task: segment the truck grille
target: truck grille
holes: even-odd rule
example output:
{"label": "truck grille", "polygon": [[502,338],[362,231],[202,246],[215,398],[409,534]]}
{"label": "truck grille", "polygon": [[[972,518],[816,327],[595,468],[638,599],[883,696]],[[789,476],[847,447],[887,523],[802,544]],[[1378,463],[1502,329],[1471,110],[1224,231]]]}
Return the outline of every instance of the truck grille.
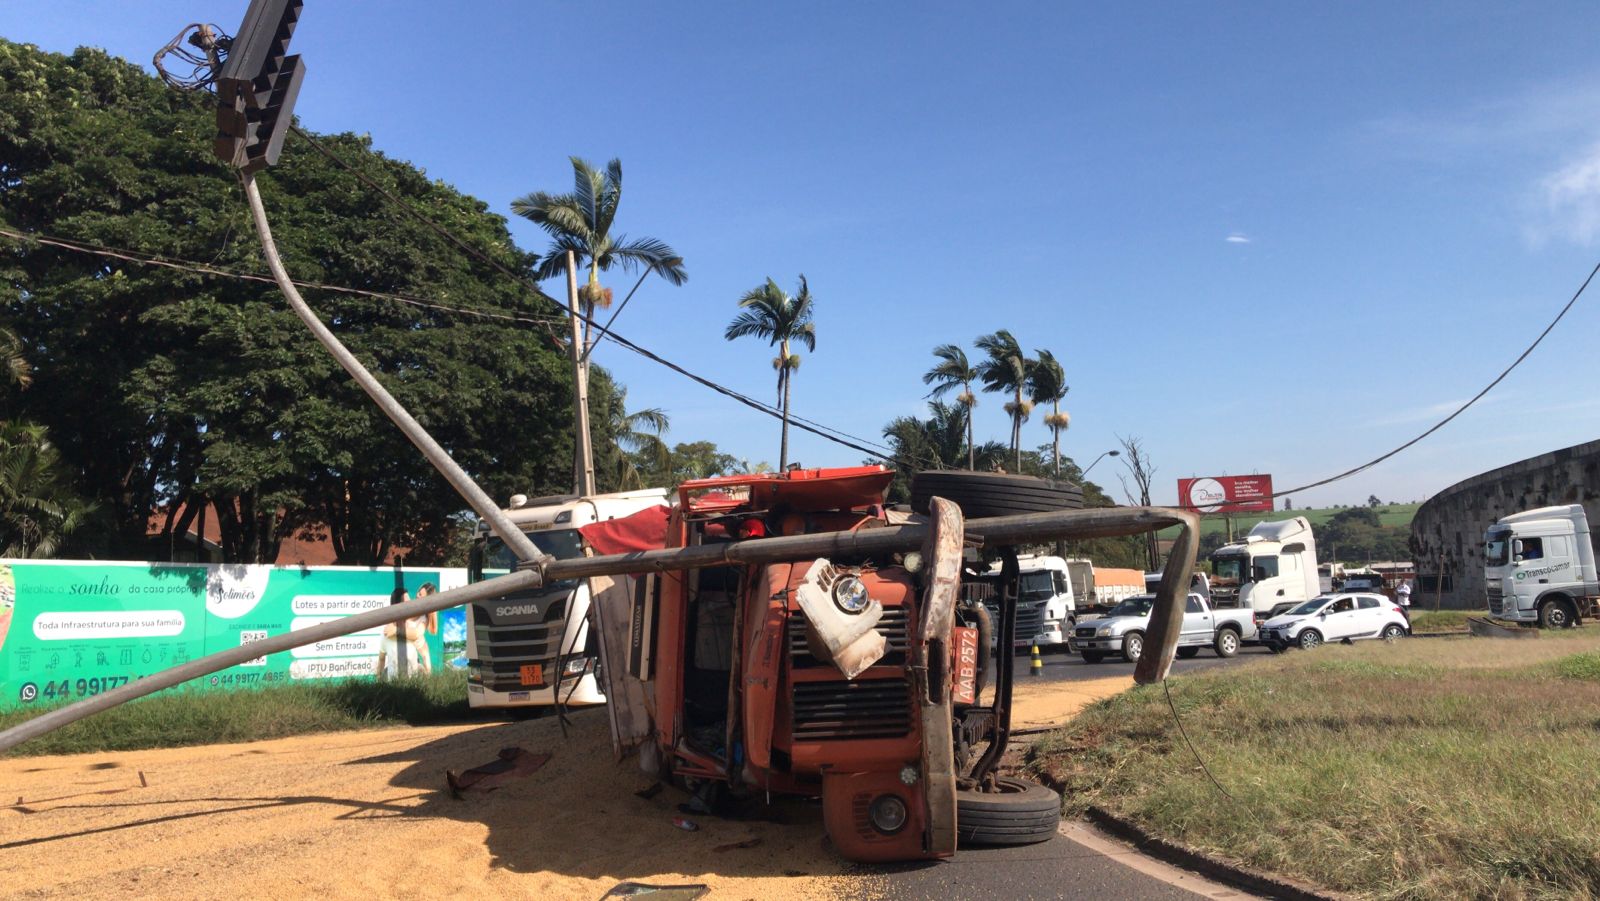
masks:
{"label": "truck grille", "polygon": [[1487,586],[1488,607],[1492,615],[1500,615],[1503,611],[1503,598],[1502,587],[1498,584],[1492,583]]}
{"label": "truck grille", "polygon": [[[1016,620],[1013,636],[1013,643],[1024,644],[1030,642],[1040,631],[1043,620],[1044,602],[1026,604],[1018,604]],[[985,602],[996,628],[1000,625],[1001,614],[998,603]]]}
{"label": "truck grille", "polygon": [[[874,665],[898,665],[903,663],[909,647],[908,626],[910,608],[905,606],[883,607],[883,614],[876,628],[886,639],[885,657]],[[801,610],[792,610],[787,623],[787,637],[792,667],[799,668],[827,665],[813,657],[808,650],[806,639],[806,618]]]}
{"label": "truck grille", "polygon": [[[473,630],[477,657],[469,661],[471,674],[487,688],[502,692],[548,687],[555,679],[556,657],[566,630],[565,599],[555,599],[543,613],[546,618],[541,622],[526,622],[495,625],[492,613],[483,605],[473,605]],[[524,685],[521,678],[521,667],[527,664],[540,664],[543,670],[544,684],[540,686]],[[580,649],[568,649],[572,653],[581,653]]]}
{"label": "truck grille", "polygon": [[912,717],[909,681],[903,678],[859,681],[798,682],[794,684],[792,734],[796,741],[811,741],[897,738],[910,734]]}

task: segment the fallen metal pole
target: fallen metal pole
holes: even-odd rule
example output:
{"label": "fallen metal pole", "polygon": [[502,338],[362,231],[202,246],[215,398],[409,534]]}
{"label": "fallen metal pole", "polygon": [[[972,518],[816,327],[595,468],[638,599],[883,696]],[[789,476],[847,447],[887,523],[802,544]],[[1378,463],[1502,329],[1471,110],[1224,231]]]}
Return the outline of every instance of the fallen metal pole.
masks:
{"label": "fallen metal pole", "polygon": [[376,379],[317,317],[303,299],[287,273],[275,246],[266,214],[253,174],[244,173],[242,180],[254,223],[271,273],[293,310],[319,341],[388,417],[392,420],[515,555],[523,563],[543,562],[548,559],[521,529],[516,527],[490,498],[409,413]]}
{"label": "fallen metal pole", "polygon": [[[1018,515],[966,521],[966,535],[993,547],[1045,542],[1061,538],[1107,537],[1140,533],[1176,525],[1182,528],[1165,569],[1152,613],[1146,651],[1135,668],[1135,680],[1145,684],[1164,679],[1173,658],[1182,620],[1198,534],[1199,516],[1185,511],[1162,508],[1099,508]],[[44,714],[0,733],[0,751],[122,703],[264,656],[459,605],[541,587],[539,571],[520,570],[501,577],[279,635],[202,657]],[[754,539],[721,544],[552,561],[544,567],[543,579],[548,581],[727,565],[747,565],[828,556],[867,556],[919,550],[927,539],[928,525],[905,525],[845,532]]]}
{"label": "fallen metal pole", "polygon": [[370,629],[459,605],[499,597],[511,591],[537,588],[540,584],[539,573],[532,571],[518,571],[496,579],[446,591],[277,635],[198,658],[38,716],[0,733],[0,752],[66,725],[140,697],[264,656]]}

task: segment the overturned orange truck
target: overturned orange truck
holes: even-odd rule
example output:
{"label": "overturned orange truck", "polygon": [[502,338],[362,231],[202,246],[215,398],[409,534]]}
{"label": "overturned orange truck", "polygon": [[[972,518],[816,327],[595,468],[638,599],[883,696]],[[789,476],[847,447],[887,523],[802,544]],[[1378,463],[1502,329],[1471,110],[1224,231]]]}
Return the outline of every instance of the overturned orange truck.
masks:
{"label": "overturned orange truck", "polygon": [[[1184,525],[1162,586],[1162,600],[1182,618],[1175,586],[1187,584],[1193,563],[1193,520],[1187,513],[1153,508],[1082,509],[1077,486],[1001,474],[944,471],[921,474],[913,485],[913,512],[892,511],[883,501],[893,473],[878,466],[733,476],[685,482],[673,508],[585,527],[585,539],[598,554],[639,558],[639,574],[592,577],[591,634],[597,634],[617,753],[637,750],[644,770],[687,788],[710,806],[721,797],[779,793],[821,798],[827,832],[843,856],[860,862],[945,858],[963,844],[1019,844],[1048,839],[1058,827],[1060,798],[1047,788],[996,774],[1009,736],[1013,643],[991,641],[1015,626],[1016,548],[1066,538],[1124,534],[1172,525]],[[964,573],[987,572],[996,559],[1006,573],[998,616],[959,597]],[[1140,660],[1139,679],[1154,682],[1171,662],[1177,622],[1168,615],[1166,642],[1160,642],[1153,616],[1152,643],[1163,651]],[[661,547],[686,550],[697,565],[662,564]]]}

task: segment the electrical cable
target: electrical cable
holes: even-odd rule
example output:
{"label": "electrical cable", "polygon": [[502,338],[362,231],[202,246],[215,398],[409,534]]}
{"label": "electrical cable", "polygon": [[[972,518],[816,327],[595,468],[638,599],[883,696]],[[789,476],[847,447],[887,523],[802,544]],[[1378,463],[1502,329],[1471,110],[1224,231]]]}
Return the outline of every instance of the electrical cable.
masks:
{"label": "electrical cable", "polygon": [[[162,256],[40,234],[31,234],[0,227],[0,237],[74,252],[205,275],[273,285],[273,279],[269,276],[177,258]],[[452,306],[410,296],[293,279],[297,287],[387,300],[436,311],[518,323],[546,326],[566,322],[562,318],[533,316]],[[782,418],[782,410],[700,376],[614,334],[602,331],[601,336],[643,357],[673,370],[736,401],[775,418]],[[802,430],[898,466],[913,468],[921,466],[921,462],[896,456],[891,449],[879,445],[877,450],[861,445],[872,443],[808,420],[802,420],[790,413],[791,423]],[[537,295],[563,309],[567,307],[535,289]],[[862,442],[858,444],[838,436]]]}
{"label": "electrical cable", "polygon": [[1381,463],[1418,443],[1443,427],[1473,405],[1501,382],[1530,355],[1566,315],[1600,272],[1600,263],[1597,263],[1577,290],[1565,305],[1530,345],[1508,366],[1485,387],[1443,419],[1412,439],[1368,462],[1333,476],[1291,489],[1276,492],[1270,497],[1275,498],[1330,484],[1361,472]]}

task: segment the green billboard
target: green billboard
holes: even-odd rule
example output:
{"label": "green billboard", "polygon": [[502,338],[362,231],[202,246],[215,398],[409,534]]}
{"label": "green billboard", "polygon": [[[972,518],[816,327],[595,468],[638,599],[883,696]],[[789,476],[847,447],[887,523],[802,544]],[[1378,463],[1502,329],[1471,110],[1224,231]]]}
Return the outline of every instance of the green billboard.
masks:
{"label": "green billboard", "polygon": [[[96,562],[0,560],[0,709],[77,700],[204,655],[390,604],[430,588],[440,590],[465,584],[465,570]],[[248,688],[290,680],[375,677],[463,664],[459,659],[446,660],[445,633],[460,631],[461,614],[448,612],[441,617],[416,617],[401,630],[374,630],[269,655],[191,682],[185,688],[210,689]],[[460,657],[456,641],[451,641],[451,658]]]}

